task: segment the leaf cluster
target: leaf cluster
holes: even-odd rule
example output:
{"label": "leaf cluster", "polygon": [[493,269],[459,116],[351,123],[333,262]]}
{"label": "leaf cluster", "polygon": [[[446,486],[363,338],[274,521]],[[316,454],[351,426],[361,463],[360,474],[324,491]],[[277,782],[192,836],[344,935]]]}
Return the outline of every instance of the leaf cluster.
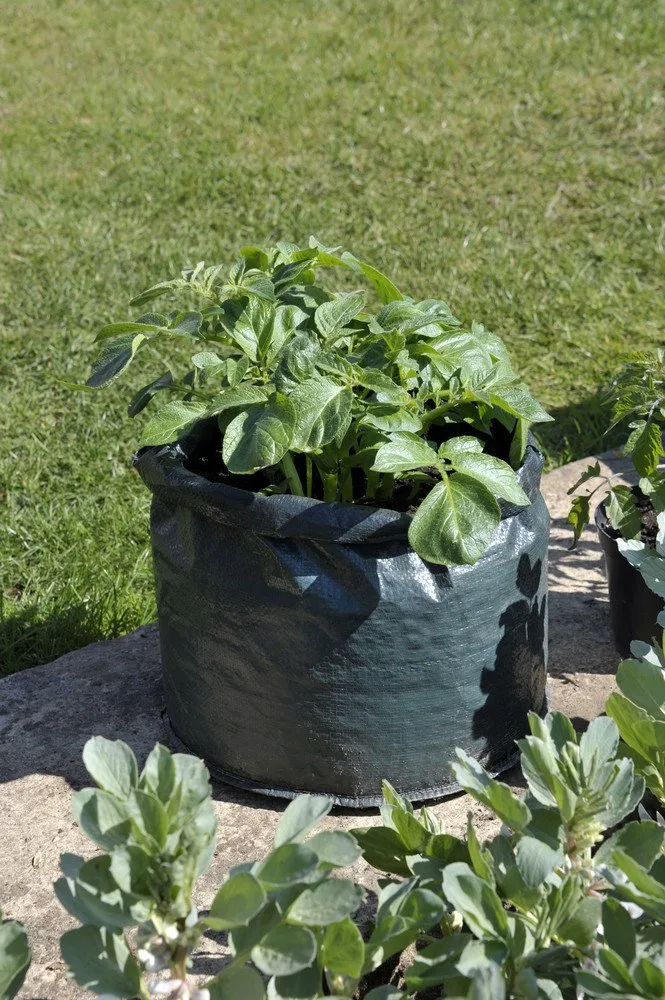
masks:
{"label": "leaf cluster", "polygon": [[[95,389],[115,381],[141,352],[196,342],[189,370],[178,376],[166,368],[138,391],[128,406],[132,417],[150,405],[153,414],[144,429],[143,444],[157,446],[180,440],[202,422],[217,423],[224,474],[237,486],[238,478],[263,474],[262,492],[285,492],[324,500],[380,504],[399,493],[402,510],[414,502],[418,507],[409,532],[410,543],[422,557],[439,564],[472,564],[483,554],[501,518],[501,501],[521,507],[530,502],[515,476],[524,456],[529,426],[550,418],[513,371],[502,341],[476,322],[466,330],[443,300],[415,301],[403,295],[383,273],[339,247],[326,247],[313,238],[305,248],[282,242],[271,248],[243,247],[230,268],[200,264],[139,294],[131,304],[144,308],[166,294],[176,294],[197,305],[197,310],[141,313],[136,321],[107,324],[98,335],[100,350],[86,387]],[[330,292],[316,280],[320,268],[340,269],[369,282],[382,305],[371,311],[365,290]]]}
{"label": "leaf cluster", "polygon": [[[649,353],[634,354],[626,360],[606,391],[606,395],[612,406],[610,430],[619,425],[626,425],[627,435],[623,448],[624,454],[630,457],[639,481],[639,491],[649,499],[657,515],[665,514],[665,472],[659,467],[665,452],[663,445],[663,431],[665,427],[665,351],[659,349]],[[599,491],[605,489],[603,500],[611,526],[626,540],[635,540],[641,532],[641,518],[634,491],[622,484],[613,484],[611,478],[602,475],[599,463],[589,465],[580,478],[569,491],[571,495],[587,482],[598,479],[597,484],[591,491],[575,496],[567,519],[573,529],[575,545],[589,519],[591,498]]]}

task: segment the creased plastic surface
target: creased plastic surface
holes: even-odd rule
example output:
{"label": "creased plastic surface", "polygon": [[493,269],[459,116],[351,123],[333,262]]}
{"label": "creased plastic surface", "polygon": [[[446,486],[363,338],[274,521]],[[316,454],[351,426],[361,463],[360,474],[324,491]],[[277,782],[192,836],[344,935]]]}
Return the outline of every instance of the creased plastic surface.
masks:
{"label": "creased plastic surface", "polygon": [[539,489],[542,456],[531,445],[518,478],[533,502],[527,509],[507,508],[486,555],[475,566],[447,568],[426,563],[409,548],[406,536],[410,518],[397,512],[290,496],[263,496],[208,481],[184,468],[180,446],[145,449],[137,458],[138,471],[153,493],[151,523],[167,710],[176,735],[226,780],[270,794],[290,797],[302,791],[327,793],[346,806],[362,807],[378,803],[384,776],[414,800],[438,797],[456,790],[447,765],[459,745],[498,772],[514,758],[514,740],[527,732],[526,712],[543,710],[545,697],[547,630],[546,596],[549,517]]}

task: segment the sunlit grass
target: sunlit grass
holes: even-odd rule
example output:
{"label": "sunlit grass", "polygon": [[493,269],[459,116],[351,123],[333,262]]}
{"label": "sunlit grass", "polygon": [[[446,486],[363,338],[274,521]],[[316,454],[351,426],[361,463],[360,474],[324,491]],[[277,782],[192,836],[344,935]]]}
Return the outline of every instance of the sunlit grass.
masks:
{"label": "sunlit grass", "polygon": [[659,343],[662,333],[664,214],[658,174],[663,139],[663,7],[660,3],[448,0],[303,0],[245,5],[175,0],[17,0],[5,4],[0,25],[0,202],[3,257],[0,267],[0,423],[0,558],[3,598],[0,626],[0,673],[42,662],[83,643],[131,629],[154,616],[147,527],[148,499],[130,465],[138,429],[125,417],[123,387],[93,397],[70,395],[54,378],[78,379],[87,372],[92,336],[102,321],[126,316],[129,295],[185,264],[227,257],[235,245],[279,239],[305,240],[311,232],[372,259],[413,295],[446,297],[461,318],[476,318],[503,335],[525,379],[560,419],[542,438],[551,465],[603,447],[596,391],[625,349]]}

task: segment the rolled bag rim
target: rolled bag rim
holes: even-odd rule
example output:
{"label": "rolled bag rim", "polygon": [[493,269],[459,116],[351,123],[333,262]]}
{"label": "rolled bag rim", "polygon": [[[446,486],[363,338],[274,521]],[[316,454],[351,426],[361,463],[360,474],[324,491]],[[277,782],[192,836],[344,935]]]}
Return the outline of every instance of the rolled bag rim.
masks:
{"label": "rolled bag rim", "polygon": [[[134,455],[134,466],[151,493],[160,500],[186,506],[228,527],[236,527],[270,537],[297,538],[348,545],[363,544],[380,544],[390,541],[405,541],[414,515],[384,508],[341,501],[330,502],[291,494],[264,495],[226,484],[213,482],[184,467],[186,453],[178,442],[162,446],[147,446]],[[540,480],[544,459],[530,433],[524,459],[516,474],[519,483],[532,503],[540,492]],[[499,500],[502,521],[519,514],[524,507]]]}
{"label": "rolled bag rim", "polygon": [[[185,468],[186,451],[176,442],[170,445],[145,447],[134,456],[134,463],[144,482],[156,499],[168,505],[182,505],[227,527],[236,527],[255,532],[260,535],[285,539],[298,538],[348,545],[380,544],[392,541],[408,542],[407,534],[413,515],[391,510],[343,502],[329,502],[286,494],[261,495],[222,483],[215,483]],[[252,779],[229,771],[209,760],[205,750],[182,738],[169,718],[169,726],[177,742],[188,751],[203,757],[214,778],[244,790],[276,798],[292,799],[308,790]],[[533,438],[530,434],[525,458],[517,473],[518,480],[532,503],[540,494],[540,480],[544,459]],[[414,803],[442,799],[464,791],[457,782],[451,780],[405,791]],[[373,808],[383,802],[381,794],[348,795],[326,792],[336,806],[357,809]],[[515,745],[514,749],[500,760],[483,764],[493,778],[514,766],[519,758],[519,748]],[[526,508],[499,501],[502,521],[517,515]],[[531,709],[541,716],[548,712],[548,694],[545,686],[542,704]],[[450,568],[472,570],[473,566]]]}

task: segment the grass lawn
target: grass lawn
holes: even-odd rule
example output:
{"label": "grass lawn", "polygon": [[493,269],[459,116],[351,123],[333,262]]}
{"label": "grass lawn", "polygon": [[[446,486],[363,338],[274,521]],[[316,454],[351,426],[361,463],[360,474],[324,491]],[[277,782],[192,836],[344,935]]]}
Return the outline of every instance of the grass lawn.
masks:
{"label": "grass lawn", "polygon": [[187,264],[227,259],[235,245],[281,238],[302,242],[312,233],[373,259],[408,293],[447,298],[462,319],[475,318],[504,335],[526,380],[559,420],[542,438],[552,465],[603,446],[596,387],[612,372],[621,351],[660,343],[663,317],[663,124],[664,6],[649,0],[492,0],[266,0],[250,5],[203,0],[6,0],[0,25],[0,215],[3,246],[0,265],[0,674],[48,661],[74,647],[130,630],[154,616],[148,537],[148,497],[130,465],[139,428],[125,416],[126,383],[96,395],[70,394],[55,379],[86,377],[94,332],[107,320],[127,318],[130,295]]}

